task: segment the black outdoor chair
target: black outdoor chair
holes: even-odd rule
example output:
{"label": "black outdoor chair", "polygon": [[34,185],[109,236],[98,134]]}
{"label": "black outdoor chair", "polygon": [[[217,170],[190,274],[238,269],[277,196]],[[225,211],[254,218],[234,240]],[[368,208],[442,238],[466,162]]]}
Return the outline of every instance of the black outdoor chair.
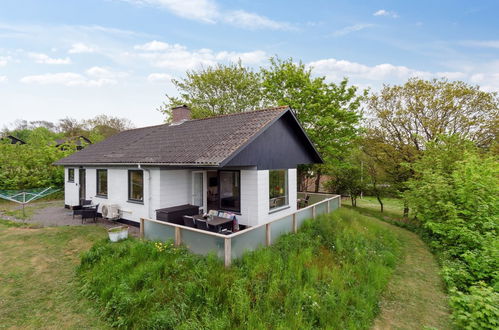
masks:
{"label": "black outdoor chair", "polygon": [[82,209],[81,211],[82,223],[83,223],[85,219],[93,219],[95,223],[96,222],[97,214],[97,212],[99,204],[98,204],[94,207],[87,207]]}
{"label": "black outdoor chair", "polygon": [[302,198],[299,202],[299,207],[303,207],[301,208],[308,206],[309,204],[310,195],[307,194],[303,200]]}
{"label": "black outdoor chair", "polygon": [[205,230],[209,230],[209,229],[208,225],[206,221],[198,220],[199,219],[194,219],[195,221],[196,227],[199,229]]}
{"label": "black outdoor chair", "polygon": [[196,228],[196,226],[195,219],[193,217],[184,215],[183,218],[184,225],[190,227]]}
{"label": "black outdoor chair", "polygon": [[75,215],[79,215],[83,214],[80,212],[83,210],[84,206],[90,205],[92,204],[92,200],[80,199],[80,203],[78,206],[74,206],[73,209],[73,220],[75,216]]}

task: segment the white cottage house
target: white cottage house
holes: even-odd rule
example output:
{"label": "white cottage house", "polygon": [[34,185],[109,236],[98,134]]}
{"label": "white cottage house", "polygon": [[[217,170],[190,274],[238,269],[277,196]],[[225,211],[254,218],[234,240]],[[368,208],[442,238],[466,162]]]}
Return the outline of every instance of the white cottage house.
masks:
{"label": "white cottage house", "polygon": [[65,167],[65,204],[69,207],[79,205],[81,199],[91,199],[94,204],[99,204],[99,212],[104,204],[118,204],[121,221],[132,224],[138,224],[141,218],[154,218],[157,209],[187,204],[197,205],[202,213],[212,209],[230,211],[237,215],[239,223],[246,226],[256,226],[295,212],[297,207],[297,164],[322,163],[322,159],[307,136],[290,108],[281,107],[227,115],[203,119],[191,120],[189,107],[184,106],[173,109],[172,123],[124,131],[56,162]]}

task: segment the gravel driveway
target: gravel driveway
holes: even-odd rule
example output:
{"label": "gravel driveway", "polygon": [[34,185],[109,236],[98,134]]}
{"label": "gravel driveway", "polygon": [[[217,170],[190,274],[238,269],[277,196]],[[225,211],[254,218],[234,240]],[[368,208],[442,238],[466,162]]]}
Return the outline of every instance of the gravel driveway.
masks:
{"label": "gravel driveway", "polygon": [[[98,225],[109,228],[121,225],[121,223],[100,218],[98,218],[94,223],[92,219],[86,220],[83,224],[80,216],[75,216],[73,220],[72,210],[64,208],[63,202],[59,201],[52,201],[50,202],[42,202],[48,205],[36,210],[32,217],[30,219],[22,220],[14,218],[10,216],[0,214],[1,218],[18,222],[22,222],[41,225],[42,226],[73,226]],[[136,237],[139,237],[139,228],[131,226],[129,226],[129,234]]]}

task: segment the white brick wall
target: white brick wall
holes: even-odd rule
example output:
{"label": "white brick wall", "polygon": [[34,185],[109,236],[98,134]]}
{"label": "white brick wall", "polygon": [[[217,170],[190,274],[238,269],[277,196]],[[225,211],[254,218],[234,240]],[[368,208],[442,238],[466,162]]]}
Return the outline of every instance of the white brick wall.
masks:
{"label": "white brick wall", "polygon": [[[100,203],[99,210],[100,212],[102,204],[118,204],[123,212],[121,218],[138,222],[143,217],[155,219],[155,209],[184,204],[192,203],[192,170],[185,169],[173,170],[144,167],[144,204],[140,204],[128,202],[128,169],[137,169],[137,167],[116,167],[108,168],[108,198],[96,197],[96,169],[105,167],[86,167],[86,199],[91,199],[95,203]],[[269,214],[269,170],[243,169],[241,173],[241,213],[238,217],[240,223],[245,225],[256,226],[290,214],[296,211],[297,187],[296,169],[288,169],[289,208]],[[69,205],[79,205],[78,168],[75,168],[75,183],[67,182],[68,172],[66,167],[65,174],[65,203]]]}
{"label": "white brick wall", "polygon": [[190,204],[192,201],[192,196],[191,192],[192,186],[191,182],[192,178],[192,171],[183,169],[179,170],[167,170],[160,170],[160,182],[159,199],[160,203],[158,208],[162,208],[185,204]]}
{"label": "white brick wall", "polygon": [[[122,218],[128,220],[139,222],[141,217],[155,217],[154,211],[159,202],[159,168],[148,168],[144,169],[144,199],[143,204],[128,202],[128,169],[137,169],[137,167],[117,167],[107,168],[108,172],[108,193],[107,198],[96,196],[96,169],[105,169],[105,167],[86,167],[86,199],[91,199],[94,204],[99,204],[99,213],[103,204],[118,204],[122,213]],[[71,205],[79,205],[79,189],[77,185],[67,182],[67,169],[66,171],[65,198],[66,204]],[[151,176],[151,194],[149,191],[149,172]],[[75,182],[78,182],[78,169],[75,172]],[[67,203],[72,200],[74,203]]]}
{"label": "white brick wall", "polygon": [[239,223],[247,225],[254,226],[258,224],[258,181],[258,177],[256,169],[250,170],[241,170],[240,174],[241,188],[241,214],[238,218]]}
{"label": "white brick wall", "polygon": [[269,204],[269,170],[258,170],[258,210],[259,218],[258,224],[266,223],[293,213],[296,211],[297,205],[297,169],[288,169],[288,181],[289,207],[275,212],[270,213]]}

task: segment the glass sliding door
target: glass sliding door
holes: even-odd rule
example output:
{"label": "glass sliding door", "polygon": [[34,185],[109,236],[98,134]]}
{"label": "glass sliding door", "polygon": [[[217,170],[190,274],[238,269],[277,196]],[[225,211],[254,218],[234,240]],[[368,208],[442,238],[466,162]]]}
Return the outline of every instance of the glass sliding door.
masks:
{"label": "glass sliding door", "polygon": [[240,171],[219,171],[219,189],[220,209],[230,211],[236,212],[240,212]]}

